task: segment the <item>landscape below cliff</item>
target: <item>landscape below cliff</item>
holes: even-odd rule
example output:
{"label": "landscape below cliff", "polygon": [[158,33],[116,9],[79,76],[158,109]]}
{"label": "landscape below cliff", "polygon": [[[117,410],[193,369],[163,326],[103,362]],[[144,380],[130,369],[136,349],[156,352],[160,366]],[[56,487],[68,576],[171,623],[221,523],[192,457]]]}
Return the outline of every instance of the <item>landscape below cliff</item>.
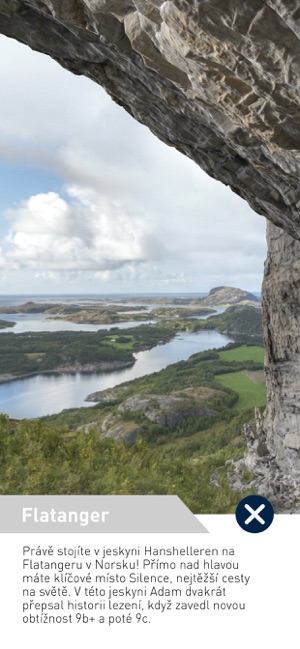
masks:
{"label": "landscape below cliff", "polygon": [[[113,312],[120,318],[121,330],[116,325],[96,331],[70,331],[13,333],[14,329],[0,334],[2,380],[17,379],[16,388],[24,381],[23,375],[63,377],[73,372],[77,379],[92,374],[101,384],[101,376],[119,376],[118,369],[139,364],[139,354],[151,349],[162,355],[169,344],[180,345],[181,336],[192,336],[196,352],[153,373],[149,367],[145,375],[132,380],[114,381],[111,387],[85,394],[86,407],[64,409],[59,413],[29,421],[3,415],[1,421],[1,436],[4,452],[0,475],[1,493],[176,493],[196,512],[230,512],[247,488],[251,476],[246,467],[234,471],[234,463],[242,460],[246,447],[246,439],[242,432],[243,424],[254,418],[254,408],[264,408],[266,400],[263,366],[264,352],[261,341],[261,311],[259,298],[238,289],[220,287],[211,291],[208,297],[177,297],[143,298],[143,303],[123,304],[101,304],[83,305],[31,301],[1,309],[2,317],[18,319],[34,318],[41,328],[56,314],[55,327],[65,322],[65,318],[79,313],[89,321],[91,313]],[[219,348],[198,352],[202,336],[214,336],[216,331],[220,332]],[[121,317],[131,309],[137,325],[128,329]],[[140,324],[138,317],[141,311],[146,311],[152,324]],[[13,384],[2,383],[0,391]],[[71,324],[80,328],[84,322]]]}
{"label": "landscape below cliff", "polygon": [[[300,255],[299,184],[299,104],[300,40],[298,3],[285,0],[231,0],[230,4],[215,0],[175,0],[171,2],[138,0],[98,1],[72,0],[62,3],[57,0],[0,0],[0,30],[3,35],[48,56],[77,77],[84,76],[103,87],[114,101],[164,143],[193,161],[212,178],[231,188],[236,195],[246,200],[256,213],[266,218],[268,251],[265,265],[262,298],[267,406],[264,417],[255,419],[264,443],[254,445],[269,449],[265,465],[274,457],[274,471],[297,493],[300,477],[300,384],[299,380],[300,340],[299,259]],[[87,128],[77,128],[70,150],[61,139],[56,157],[50,154],[57,130],[56,123],[52,134],[46,119],[35,138],[24,129],[24,97],[28,98],[35,86],[30,81],[21,95],[18,132],[22,146],[28,136],[33,148],[25,154],[31,162],[36,160],[36,143],[49,134],[48,155],[41,145],[43,165],[48,156],[49,168],[65,171],[66,178],[76,182],[90,174],[90,187],[77,188],[75,214],[86,213],[92,228],[82,228],[83,219],[79,218],[74,231],[74,219],[68,217],[69,202],[74,199],[74,184],[66,188],[68,200],[52,191],[45,195],[35,194],[15,205],[15,195],[20,183],[13,182],[14,198],[8,207],[12,225],[1,251],[3,266],[24,282],[23,269],[40,278],[58,270],[75,271],[92,267],[102,279],[127,265],[125,276],[131,278],[139,263],[147,262],[149,250],[154,271],[157,252],[164,259],[165,240],[173,234],[171,227],[163,240],[157,235],[166,221],[183,225],[177,232],[181,245],[176,247],[177,254],[190,249],[200,265],[205,268],[201,258],[194,254],[202,243],[202,257],[207,257],[204,229],[199,226],[196,248],[186,236],[186,225],[182,216],[187,206],[178,201],[169,206],[171,191],[165,193],[161,178],[165,171],[148,147],[144,157],[143,138],[132,172],[131,192],[127,171],[133,158],[130,147],[124,157],[122,207],[120,215],[113,200],[111,213],[117,226],[112,234],[104,209],[111,201],[88,201],[109,167],[112,179],[117,168],[110,157],[113,138],[100,140],[100,150],[104,151],[103,166],[94,165],[95,141],[101,124],[107,127],[100,110],[88,140],[92,147],[91,165],[86,164],[86,146],[77,148],[79,136]],[[158,168],[157,183],[149,181],[148,202],[154,209],[150,217],[143,211],[144,201],[138,202],[135,218],[127,209],[127,198],[139,191],[144,200],[143,187],[139,185],[138,169],[144,168],[149,177],[150,166]],[[10,141],[7,151],[7,160],[15,160],[16,122],[11,121],[19,106],[14,97],[4,119]],[[226,231],[223,227],[225,202],[215,221],[214,234],[222,231],[218,246],[210,245],[218,262]],[[239,213],[234,226],[228,221],[231,239],[235,237],[235,246],[230,246],[231,255],[240,252],[240,245],[234,231],[242,235],[246,219]],[[16,97],[22,80],[21,56],[16,58],[15,76],[4,66],[4,84],[17,78]],[[40,232],[40,205],[53,208],[46,232]],[[155,185],[162,185],[161,197],[166,207],[163,218],[152,195]],[[114,312],[89,314],[92,322],[115,317]],[[114,245],[116,234],[126,230],[125,247],[118,238],[118,251]],[[254,261],[253,248],[244,237],[243,249]],[[40,119],[31,108],[27,114],[35,128]],[[155,212],[158,227],[155,233],[148,227]],[[72,313],[67,317],[70,324],[86,316]],[[170,185],[175,190],[181,174],[175,172]],[[228,319],[223,330],[239,334],[240,327],[230,329]],[[66,123],[80,101],[75,100],[67,114]],[[214,217],[213,211],[208,210],[207,230]],[[53,236],[53,223],[59,223],[59,236]],[[117,141],[120,134],[115,119],[113,131]],[[102,246],[103,237],[94,237],[95,232],[105,234],[106,246]],[[174,275],[158,271],[167,282]],[[197,208],[204,203],[200,187]],[[194,212],[192,221],[199,223],[201,215]],[[38,233],[39,242],[32,245],[33,233]],[[241,254],[237,263],[235,269],[244,266]],[[38,83],[36,96],[44,96]],[[66,232],[72,232],[72,246]],[[264,473],[262,459],[258,470]],[[94,112],[87,111],[94,121]]]}

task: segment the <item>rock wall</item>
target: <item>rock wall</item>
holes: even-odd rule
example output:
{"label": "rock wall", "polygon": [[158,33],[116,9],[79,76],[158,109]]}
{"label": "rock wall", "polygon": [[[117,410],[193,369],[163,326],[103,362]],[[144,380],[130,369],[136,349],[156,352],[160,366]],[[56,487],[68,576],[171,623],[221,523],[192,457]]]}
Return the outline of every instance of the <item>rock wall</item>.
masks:
{"label": "rock wall", "polygon": [[269,228],[269,250],[264,287],[265,336],[267,351],[268,411],[267,438],[282,469],[300,477],[299,362],[299,330],[298,265],[300,240],[300,183],[300,9],[298,0],[176,0],[164,2],[160,0],[0,0],[0,32],[49,55],[72,72],[85,75],[105,87],[112,97],[138,120],[145,124],[162,140],[191,158],[213,177],[228,185],[275,225]]}
{"label": "rock wall", "polygon": [[267,397],[268,401],[267,416],[264,423],[268,448],[286,475],[294,479],[300,479],[300,242],[270,223],[268,227],[268,255],[265,265],[265,272],[263,288],[264,337],[266,350],[265,367],[267,382]]}

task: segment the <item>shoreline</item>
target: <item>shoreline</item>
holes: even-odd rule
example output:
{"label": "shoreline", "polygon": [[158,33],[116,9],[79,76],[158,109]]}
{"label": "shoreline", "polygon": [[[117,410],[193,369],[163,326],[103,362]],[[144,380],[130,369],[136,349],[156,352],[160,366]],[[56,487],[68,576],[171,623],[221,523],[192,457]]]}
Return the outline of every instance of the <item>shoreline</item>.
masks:
{"label": "shoreline", "polygon": [[83,366],[69,366],[61,367],[51,370],[47,370],[18,375],[13,375],[8,373],[0,375],[0,385],[9,382],[31,378],[36,376],[53,375],[73,374],[74,375],[78,373],[83,374],[98,374],[117,371],[131,367],[136,363],[136,358],[132,361],[120,362],[119,361],[103,362],[102,364],[92,365],[91,364]]}

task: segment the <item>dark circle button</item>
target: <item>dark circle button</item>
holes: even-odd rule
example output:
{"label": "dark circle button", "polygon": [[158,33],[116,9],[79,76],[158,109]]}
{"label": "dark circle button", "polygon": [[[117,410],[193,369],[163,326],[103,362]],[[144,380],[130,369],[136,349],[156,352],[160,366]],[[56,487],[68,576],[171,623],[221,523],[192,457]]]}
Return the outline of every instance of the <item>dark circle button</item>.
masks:
{"label": "dark circle button", "polygon": [[240,501],[237,506],[235,514],[237,522],[242,529],[251,533],[259,533],[265,531],[272,524],[274,517],[274,512],[272,504],[264,497],[257,495],[250,495]]}

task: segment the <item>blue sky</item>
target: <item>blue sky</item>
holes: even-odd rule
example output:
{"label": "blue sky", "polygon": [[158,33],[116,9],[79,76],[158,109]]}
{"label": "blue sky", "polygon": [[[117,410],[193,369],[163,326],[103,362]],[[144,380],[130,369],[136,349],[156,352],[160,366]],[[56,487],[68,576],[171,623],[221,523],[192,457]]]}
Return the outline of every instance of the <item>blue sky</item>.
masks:
{"label": "blue sky", "polygon": [[0,72],[1,87],[5,89],[2,102],[0,128],[0,266],[0,293],[58,293],[163,292],[206,291],[216,285],[224,284],[256,291],[260,290],[266,248],[264,219],[253,213],[247,204],[225,187],[208,177],[192,162],[156,139],[148,129],[135,122],[123,109],[113,103],[101,88],[87,79],[70,74],[50,59],[4,37],[0,37],[0,55],[5,64]]}
{"label": "blue sky", "polygon": [[[32,194],[45,193],[49,191],[61,191],[62,179],[57,175],[41,168],[37,167],[27,167],[21,164],[13,164],[0,160],[0,176],[1,180],[0,207],[1,214],[8,207],[12,207],[17,204],[25,198],[31,196]],[[0,219],[1,237],[5,233],[7,226],[4,219]]]}

